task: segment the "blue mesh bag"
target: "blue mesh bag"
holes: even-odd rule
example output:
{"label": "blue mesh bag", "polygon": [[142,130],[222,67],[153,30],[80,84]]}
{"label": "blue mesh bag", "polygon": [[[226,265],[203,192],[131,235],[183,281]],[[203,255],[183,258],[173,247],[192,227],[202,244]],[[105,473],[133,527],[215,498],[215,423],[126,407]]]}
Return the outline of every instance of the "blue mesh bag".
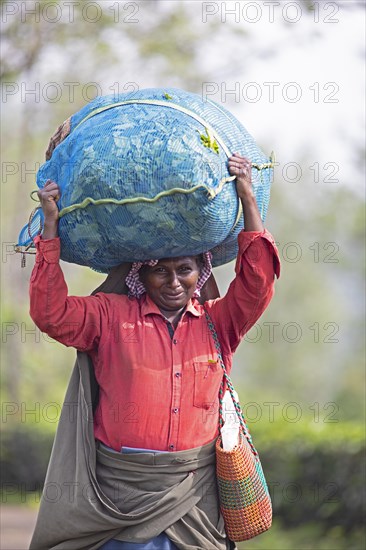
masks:
{"label": "blue mesh bag", "polygon": [[[214,267],[235,259],[237,252],[237,236],[244,224],[242,209],[236,193],[235,178],[230,176],[227,166],[228,157],[236,151],[253,161],[253,186],[259,210],[264,221],[268,207],[273,169],[273,160],[264,155],[247,131],[231,113],[211,100],[204,100],[199,95],[176,89],[163,89],[155,88],[96,98],[67,120],[51,140],[46,160],[37,173],[37,185],[41,189],[50,178],[61,188],[61,196],[58,202],[59,214],[59,233],[61,241],[61,258],[66,261],[87,266],[104,273],[120,263],[155,258],[195,255],[207,250],[212,250]],[[39,208],[21,231],[17,247],[32,247],[34,238],[42,229],[42,212]]]}

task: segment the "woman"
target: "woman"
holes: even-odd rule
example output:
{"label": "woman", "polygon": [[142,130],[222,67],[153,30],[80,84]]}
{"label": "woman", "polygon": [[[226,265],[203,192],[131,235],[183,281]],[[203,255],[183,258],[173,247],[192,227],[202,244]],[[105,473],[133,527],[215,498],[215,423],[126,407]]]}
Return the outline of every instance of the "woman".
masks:
{"label": "woman", "polygon": [[[245,228],[238,237],[239,251],[235,269],[236,275],[224,297],[205,302],[204,307],[198,301],[199,291],[211,273],[210,253],[201,256],[170,258],[134,263],[126,279],[130,296],[101,293],[86,297],[69,297],[59,262],[58,213],[56,201],[60,192],[56,183],[50,182],[38,193],[44,214],[44,237],[36,239],[37,255],[30,286],[31,316],[40,329],[59,341],[78,350],[78,359],[66,397],[52,454],[36,529],[30,548],[85,549],[219,549],[236,548],[226,536],[218,504],[215,475],[215,442],[218,432],[218,392],[223,377],[214,342],[208,329],[205,314],[206,308],[216,328],[226,369],[230,372],[233,354],[244,335],[263,313],[273,295],[274,275],[279,276],[279,259],[273,238],[263,227],[251,183],[251,166],[248,160],[236,153],[228,160],[229,173],[236,176],[236,190],[243,207]],[[93,391],[91,376],[95,376],[98,396]]]}

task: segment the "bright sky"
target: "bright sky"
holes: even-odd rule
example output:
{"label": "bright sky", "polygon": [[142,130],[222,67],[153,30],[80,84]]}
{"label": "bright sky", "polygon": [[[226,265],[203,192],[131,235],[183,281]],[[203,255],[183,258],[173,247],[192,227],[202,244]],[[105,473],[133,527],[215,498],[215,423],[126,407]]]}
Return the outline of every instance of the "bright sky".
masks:
{"label": "bright sky", "polygon": [[[319,162],[319,178],[340,179],[339,184],[351,185],[361,193],[364,189],[364,177],[360,159],[360,151],[364,146],[365,116],[364,103],[365,81],[364,49],[365,43],[365,4],[347,1],[338,6],[333,2],[323,3],[315,2],[317,9],[312,15],[304,15],[298,2],[274,2],[272,17],[270,11],[269,2],[243,2],[247,7],[246,11],[237,10],[238,2],[226,2],[227,20],[235,21],[235,15],[228,15],[229,8],[240,13],[241,18],[237,25],[242,25],[249,34],[251,51],[245,51],[245,44],[236,51],[237,58],[245,56],[245,73],[232,76],[208,89],[211,98],[218,101],[225,99],[231,102],[236,95],[226,92],[236,90],[238,103],[227,103],[228,107],[235,113],[263,147],[274,148],[282,170],[284,164],[291,162],[303,163],[305,156],[312,160],[305,163],[305,169],[315,177],[316,166],[310,169],[314,162]],[[287,174],[290,179],[295,177],[295,170],[289,169]],[[219,3],[221,10],[221,18],[225,17],[225,8]],[[214,65],[215,51],[212,56],[206,58]],[[225,41],[221,40],[222,52],[225,53]],[[337,167],[333,163],[339,164],[339,172],[333,175]],[[249,24],[248,20],[255,20],[260,16],[257,22]],[[285,24],[285,18],[296,22]],[[219,15],[207,15],[208,20]]]}

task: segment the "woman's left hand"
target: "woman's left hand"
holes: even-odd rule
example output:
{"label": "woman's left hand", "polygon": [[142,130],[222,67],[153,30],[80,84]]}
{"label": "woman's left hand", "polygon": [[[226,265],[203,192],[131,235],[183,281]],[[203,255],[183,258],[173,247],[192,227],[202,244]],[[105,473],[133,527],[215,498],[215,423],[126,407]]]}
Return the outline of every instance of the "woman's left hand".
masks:
{"label": "woman's left hand", "polygon": [[234,153],[228,160],[228,167],[230,174],[236,176],[236,187],[237,193],[242,205],[244,217],[244,227],[246,231],[263,231],[264,227],[258,209],[254,192],[252,185],[251,173],[252,169],[252,165],[251,161],[242,156],[238,153]]}
{"label": "woman's left hand", "polygon": [[236,152],[229,158],[228,163],[228,167],[230,175],[236,176],[236,185],[237,193],[240,198],[245,198],[248,194],[250,195],[253,193],[251,175],[251,171],[252,165],[251,161]]}

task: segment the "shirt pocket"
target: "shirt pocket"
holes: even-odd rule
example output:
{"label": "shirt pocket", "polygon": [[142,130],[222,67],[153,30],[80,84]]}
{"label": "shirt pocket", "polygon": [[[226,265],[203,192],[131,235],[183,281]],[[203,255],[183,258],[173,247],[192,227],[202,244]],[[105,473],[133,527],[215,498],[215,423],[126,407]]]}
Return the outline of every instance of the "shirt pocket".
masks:
{"label": "shirt pocket", "polygon": [[194,388],[193,405],[196,407],[206,409],[211,409],[212,405],[218,403],[218,397],[220,386],[223,376],[223,372],[220,364],[216,361],[207,361],[201,362],[193,362],[194,370]]}

